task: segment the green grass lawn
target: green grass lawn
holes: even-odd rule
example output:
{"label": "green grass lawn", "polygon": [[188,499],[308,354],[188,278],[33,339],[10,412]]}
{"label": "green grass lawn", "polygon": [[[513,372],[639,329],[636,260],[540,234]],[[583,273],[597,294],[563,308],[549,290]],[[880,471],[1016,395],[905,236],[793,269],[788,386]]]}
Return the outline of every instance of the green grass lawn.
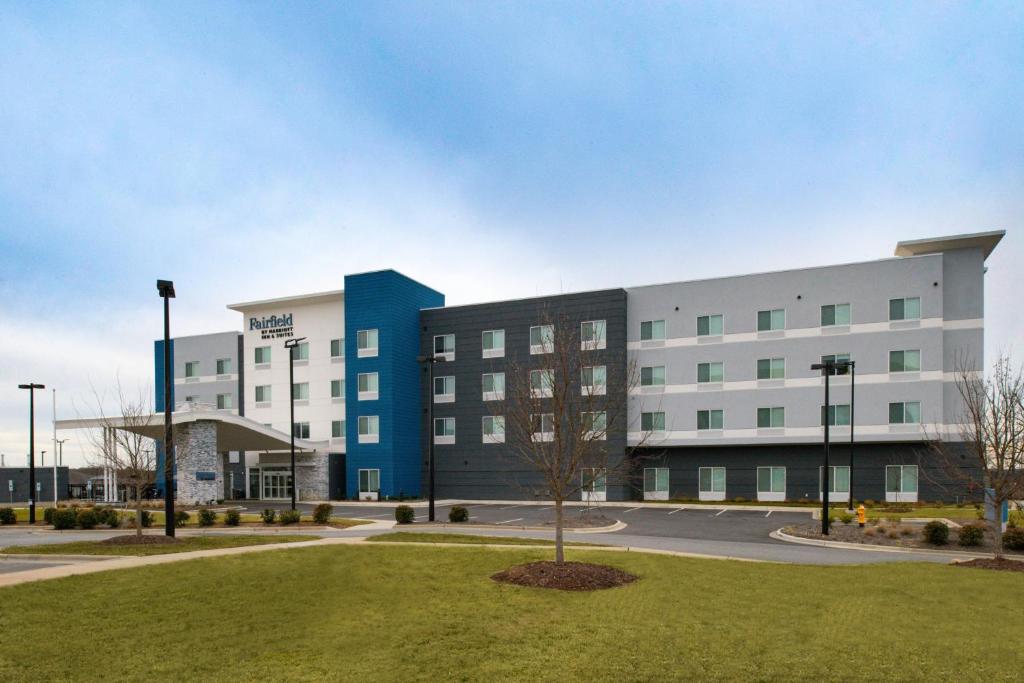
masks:
{"label": "green grass lawn", "polygon": [[909,512],[887,512],[882,508],[872,508],[867,510],[868,519],[884,519],[889,517],[910,518],[946,518],[954,520],[977,520],[977,510],[971,505],[960,508],[953,506],[912,508]]}
{"label": "green grass lawn", "polygon": [[230,536],[226,535],[208,536],[188,536],[179,538],[179,543],[171,545],[150,545],[126,546],[104,545],[95,541],[87,541],[29,546],[12,546],[0,550],[4,554],[90,555],[119,556],[124,555],[145,556],[213,549],[315,540],[321,537],[312,535],[295,535],[273,534],[271,535],[252,535]]}
{"label": "green grass lawn", "polygon": [[[498,536],[471,535],[451,533],[407,532],[395,532],[367,537],[369,542],[403,542],[426,543],[449,543],[473,545],[489,544],[554,546],[554,540]],[[565,546],[591,546],[602,545],[577,542],[566,542]]]}
{"label": "green grass lawn", "polygon": [[1024,665],[1024,650],[1000,628],[1024,620],[1024,575],[927,564],[883,564],[860,567],[814,567],[694,559],[570,549],[568,558],[609,563],[638,575],[641,580],[623,588],[589,593],[566,593],[495,584],[488,576],[512,564],[550,557],[550,551],[376,545],[330,546],[200,560],[20,585],[0,590],[0,680],[234,681],[410,680],[626,680],[1015,680]]}

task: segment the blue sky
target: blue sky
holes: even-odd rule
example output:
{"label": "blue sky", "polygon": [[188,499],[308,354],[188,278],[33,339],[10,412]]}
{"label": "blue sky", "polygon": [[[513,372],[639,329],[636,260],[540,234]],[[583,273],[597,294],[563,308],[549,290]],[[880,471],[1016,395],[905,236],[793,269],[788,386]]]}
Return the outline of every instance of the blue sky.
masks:
{"label": "blue sky", "polygon": [[240,327],[225,303],[340,287],[344,273],[392,266],[445,292],[452,303],[888,257],[897,240],[1000,228],[1010,233],[988,263],[987,353],[1010,348],[1024,331],[1014,311],[1024,247],[1024,6],[1019,3],[277,3],[5,3],[0,10],[0,375],[0,453],[25,454],[26,397],[13,386],[32,379],[58,388],[58,410],[63,416],[90,413],[91,387],[109,386],[117,372],[126,385],[151,384],[151,339],[161,331],[154,279],[175,279],[174,326],[180,335]]}

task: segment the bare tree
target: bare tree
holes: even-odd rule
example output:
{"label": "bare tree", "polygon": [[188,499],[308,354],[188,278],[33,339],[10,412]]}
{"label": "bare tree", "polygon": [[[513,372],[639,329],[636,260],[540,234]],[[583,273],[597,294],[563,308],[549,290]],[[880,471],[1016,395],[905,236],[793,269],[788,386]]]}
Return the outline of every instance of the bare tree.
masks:
{"label": "bare tree", "polygon": [[494,417],[502,419],[506,444],[512,455],[540,474],[541,488],[534,494],[549,497],[555,508],[555,562],[564,563],[564,502],[580,498],[591,500],[610,483],[627,483],[633,480],[636,459],[630,457],[626,434],[628,430],[627,395],[638,382],[638,375],[624,355],[620,363],[601,360],[606,338],[605,321],[588,322],[584,317],[542,307],[530,341],[531,351],[525,362],[513,356],[506,363],[505,400]]}
{"label": "bare tree", "polygon": [[136,536],[142,536],[143,498],[144,492],[155,483],[156,467],[156,457],[153,439],[144,435],[154,419],[148,398],[148,392],[140,388],[137,396],[129,396],[117,378],[115,385],[117,415],[111,418],[105,414],[103,397],[94,388],[93,392],[102,428],[90,432],[90,440],[94,451],[88,459],[91,466],[111,468],[117,473],[118,479],[125,482],[129,500],[134,503]]}
{"label": "bare tree", "polygon": [[994,504],[997,514],[992,522],[996,556],[1001,557],[1003,553],[1001,520],[999,512],[1002,506],[1024,498],[1024,376],[1019,368],[1015,368],[1007,355],[1000,355],[988,377],[981,376],[965,354],[960,354],[956,360],[955,381],[961,401],[959,432],[963,450],[938,437],[931,439],[931,450],[949,481],[972,484],[975,480],[965,471],[964,462],[968,463],[968,471],[981,470],[988,503]]}

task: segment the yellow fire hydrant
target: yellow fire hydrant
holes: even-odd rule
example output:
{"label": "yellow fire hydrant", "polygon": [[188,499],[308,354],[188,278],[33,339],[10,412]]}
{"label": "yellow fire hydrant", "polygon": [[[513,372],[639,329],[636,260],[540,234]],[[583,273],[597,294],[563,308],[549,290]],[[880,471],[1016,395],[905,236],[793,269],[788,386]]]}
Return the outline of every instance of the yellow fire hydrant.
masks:
{"label": "yellow fire hydrant", "polygon": [[856,513],[858,523],[861,528],[865,527],[866,517],[866,512],[865,508],[863,504],[858,506]]}

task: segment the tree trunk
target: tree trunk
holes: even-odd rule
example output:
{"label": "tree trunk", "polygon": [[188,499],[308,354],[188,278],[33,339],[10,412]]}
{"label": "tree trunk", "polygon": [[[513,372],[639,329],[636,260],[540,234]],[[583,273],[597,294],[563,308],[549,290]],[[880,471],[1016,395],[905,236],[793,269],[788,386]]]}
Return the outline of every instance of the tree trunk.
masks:
{"label": "tree trunk", "polygon": [[992,527],[994,534],[994,557],[997,559],[1002,559],[1004,554],[1002,535],[1002,509],[1003,501],[998,501],[995,506],[995,518],[992,523]]}
{"label": "tree trunk", "polygon": [[564,563],[563,528],[563,504],[561,499],[555,499],[556,530],[555,537],[555,560],[558,565]]}
{"label": "tree trunk", "polygon": [[136,533],[137,537],[142,537],[142,526],[143,506],[141,496],[136,493],[136,512],[135,519]]}

